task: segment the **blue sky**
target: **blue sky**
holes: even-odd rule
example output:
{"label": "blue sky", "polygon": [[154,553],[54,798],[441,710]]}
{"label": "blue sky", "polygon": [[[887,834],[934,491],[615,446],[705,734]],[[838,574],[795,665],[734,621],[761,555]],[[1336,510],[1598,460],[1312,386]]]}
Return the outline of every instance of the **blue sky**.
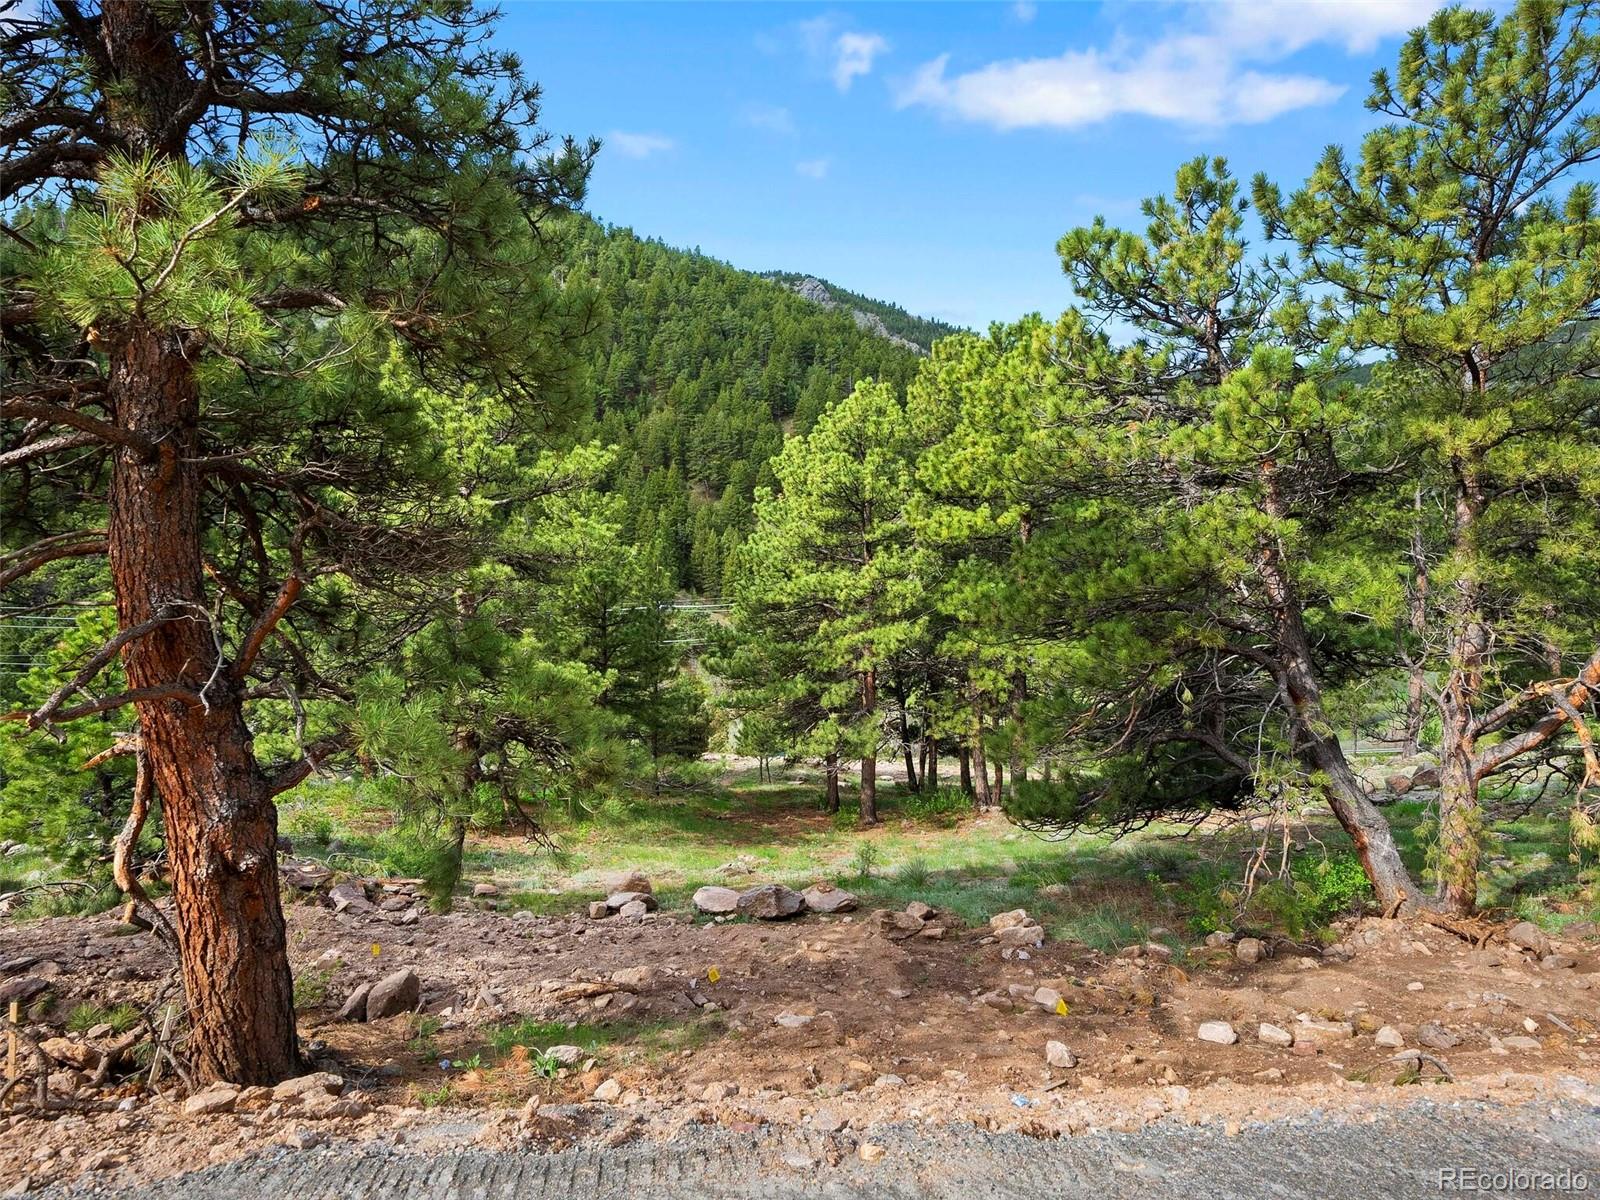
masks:
{"label": "blue sky", "polygon": [[545,89],[548,128],[605,139],[588,206],[599,218],[754,269],[804,270],[916,312],[979,328],[1037,310],[1053,316],[1072,300],[1052,249],[1061,232],[1103,213],[1112,222],[1136,223],[1139,198],[1168,188],[1176,164],[1199,153],[1224,155],[1243,178],[1261,169],[1285,183],[1298,183],[1328,142],[1354,143],[1376,120],[1362,108],[1372,70],[1393,63],[1404,31],[1426,19],[1432,0],[1215,0],[1209,3],[888,3],[868,5],[549,3],[507,0],[499,41],[518,52]]}

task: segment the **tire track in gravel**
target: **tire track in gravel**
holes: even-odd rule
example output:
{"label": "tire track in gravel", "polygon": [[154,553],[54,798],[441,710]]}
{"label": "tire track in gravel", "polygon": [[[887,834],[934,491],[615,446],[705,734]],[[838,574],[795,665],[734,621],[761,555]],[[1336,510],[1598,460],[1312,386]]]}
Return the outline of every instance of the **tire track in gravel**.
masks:
{"label": "tire track in gravel", "polygon": [[[1243,1200],[1324,1197],[1328,1200],[1437,1200],[1454,1194],[1539,1197],[1600,1194],[1600,1106],[1497,1106],[1483,1102],[1422,1102],[1352,1120],[1316,1113],[1247,1127],[1231,1138],[1218,1126],[1157,1125],[1134,1133],[1103,1133],[1049,1140],[959,1126],[933,1128],[899,1125],[831,1136],[769,1126],[750,1134],[692,1125],[668,1144],[639,1141],[612,1148],[584,1144],[561,1152],[461,1150],[427,1154],[382,1143],[304,1151],[274,1150],[134,1189],[84,1188],[36,1193],[43,1196],[117,1195],[125,1200],[409,1200],[414,1197],[484,1200],[553,1198],[683,1200],[1022,1200]],[[1576,1172],[1584,1179],[1553,1191],[1532,1175],[1490,1188],[1445,1187],[1438,1174],[1443,1166],[1491,1172]],[[885,1149],[880,1162],[864,1164],[855,1151],[867,1139]]]}

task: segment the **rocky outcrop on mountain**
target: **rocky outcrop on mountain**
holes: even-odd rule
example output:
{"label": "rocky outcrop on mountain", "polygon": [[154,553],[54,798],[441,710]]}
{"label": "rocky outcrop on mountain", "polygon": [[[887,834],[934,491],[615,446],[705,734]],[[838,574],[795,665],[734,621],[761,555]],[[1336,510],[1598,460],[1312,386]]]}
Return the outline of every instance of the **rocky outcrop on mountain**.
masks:
{"label": "rocky outcrop on mountain", "polygon": [[828,309],[843,309],[849,312],[857,327],[925,357],[927,351],[924,347],[891,331],[878,316],[836,301],[827,284],[811,276],[807,276],[788,284],[791,290],[806,300]]}

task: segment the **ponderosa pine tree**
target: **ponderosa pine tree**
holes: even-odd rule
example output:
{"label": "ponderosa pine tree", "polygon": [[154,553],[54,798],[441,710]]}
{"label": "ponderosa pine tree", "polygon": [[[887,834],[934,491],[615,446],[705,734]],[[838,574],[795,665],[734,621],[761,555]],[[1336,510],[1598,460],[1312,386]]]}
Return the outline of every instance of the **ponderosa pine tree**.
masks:
{"label": "ponderosa pine tree", "polygon": [[[274,764],[257,759],[248,703],[348,693],[314,662],[295,623],[312,611],[338,616],[349,577],[369,596],[402,590],[469,557],[459,530],[435,518],[437,474],[420,414],[371,382],[394,350],[409,356],[423,380],[447,390],[475,382],[504,396],[524,424],[561,421],[575,344],[587,322],[585,291],[555,283],[550,215],[580,199],[592,147],[551,143],[537,125],[539,93],[514,58],[488,46],[494,17],[452,0],[306,5],[294,0],[219,0],[206,4],[57,0],[35,16],[10,16],[0,36],[8,63],[0,194],[5,206],[5,551],[0,588],[48,588],[54,564],[104,555],[118,631],[25,720],[38,728],[131,706],[138,732],[121,744],[137,761],[136,807],[158,792],[167,839],[196,1065],[201,1077],[270,1083],[299,1067],[277,872],[273,797],[308,776],[331,744]],[[99,672],[120,657],[121,691],[88,695]]]}
{"label": "ponderosa pine tree", "polygon": [[1395,75],[1379,72],[1367,107],[1394,122],[1367,135],[1355,162],[1331,147],[1305,186],[1286,201],[1262,181],[1256,192],[1270,231],[1293,241],[1305,278],[1305,330],[1346,352],[1387,357],[1372,397],[1401,428],[1409,484],[1443,519],[1420,525],[1417,551],[1429,582],[1408,639],[1441,721],[1440,858],[1444,897],[1450,910],[1468,913],[1476,904],[1483,782],[1514,767],[1545,764],[1579,742],[1585,764],[1574,783],[1600,785],[1600,765],[1587,724],[1600,683],[1597,506],[1600,344],[1591,324],[1600,314],[1600,222],[1594,182],[1579,174],[1600,159],[1600,117],[1588,106],[1600,76],[1600,11],[1594,4],[1525,0],[1500,21],[1492,13],[1446,8],[1407,40]]}
{"label": "ponderosa pine tree", "polygon": [[863,824],[876,824],[876,758],[884,737],[884,681],[925,636],[925,584],[906,511],[911,494],[914,445],[904,408],[890,385],[868,381],[820,417],[809,435],[792,439],[773,463],[780,490],[758,495],[755,530],[740,552],[746,568],[738,610],[768,613],[765,628],[774,628],[772,614],[784,614],[793,654],[783,656],[800,671],[800,693],[833,718],[840,740],[839,753],[861,761],[860,813]]}
{"label": "ponderosa pine tree", "polygon": [[[1384,908],[1405,910],[1421,902],[1387,826],[1346,760],[1326,709],[1328,660],[1354,597],[1329,590],[1366,586],[1360,551],[1337,527],[1336,513],[1363,485],[1373,431],[1349,421],[1337,400],[1306,375],[1269,317],[1279,297],[1273,277],[1250,264],[1242,234],[1245,205],[1223,162],[1197,159],[1179,169],[1173,195],[1146,201],[1143,234],[1095,225],[1069,232],[1059,244],[1063,265],[1085,305],[1052,328],[1034,320],[997,335],[951,433],[924,458],[923,474],[943,492],[985,498],[979,518],[1032,529],[1013,549],[1002,601],[1029,636],[1062,642],[1059,660],[1078,712],[1070,729],[1095,750],[1093,762],[1056,787],[1014,790],[1012,813],[1031,824],[1133,824],[1173,809],[1242,803],[1260,791],[1315,788],[1349,833]],[[1138,339],[1119,349],[1102,330],[1108,322],[1125,323]]]}

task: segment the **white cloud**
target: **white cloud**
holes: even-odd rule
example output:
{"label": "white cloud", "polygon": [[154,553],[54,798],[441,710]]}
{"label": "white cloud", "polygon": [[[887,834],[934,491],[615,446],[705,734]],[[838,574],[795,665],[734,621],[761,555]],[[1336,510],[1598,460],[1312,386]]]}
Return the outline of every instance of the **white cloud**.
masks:
{"label": "white cloud", "polygon": [[847,91],[855,78],[870,73],[875,58],[888,49],[888,41],[878,34],[847,32],[839,35],[834,43],[833,81],[840,91]]}
{"label": "white cloud", "polygon": [[793,134],[796,128],[792,115],[786,107],[757,104],[751,104],[742,111],[742,122],[748,126],[780,134]]}
{"label": "white cloud", "polygon": [[[799,44],[814,67],[825,69],[840,92],[848,91],[856,78],[865,76],[871,72],[877,58],[889,50],[889,41],[877,33],[842,30],[840,18],[827,14],[799,22],[788,28],[798,35]],[[764,50],[774,51],[782,44],[778,39],[768,37],[757,40]]]}
{"label": "white cloud", "polygon": [[659,134],[612,131],[603,139],[606,145],[625,157],[635,159],[643,159],[675,149],[677,142],[673,139]]}
{"label": "white cloud", "polygon": [[827,157],[800,161],[795,164],[796,172],[805,177],[820,180],[827,176],[830,166],[830,161]]}
{"label": "white cloud", "polygon": [[1031,23],[1037,15],[1038,5],[1032,0],[1016,0],[1011,6],[1010,12],[1013,19],[1019,23],[1026,24]]}
{"label": "white cloud", "polygon": [[1298,108],[1330,103],[1345,92],[1344,86],[1313,75],[1262,69],[1316,43],[1332,43],[1352,53],[1370,52],[1382,38],[1404,33],[1427,19],[1435,0],[1226,0],[1193,8],[1194,20],[1163,33],[1142,30],[1136,35],[1118,34],[1109,44],[1068,50],[1057,57],[1004,60],[951,76],[948,53],[922,65],[896,88],[899,107],[925,106],[953,117],[1006,129],[1033,127],[1075,128],[1129,113],[1196,126],[1260,123]]}

